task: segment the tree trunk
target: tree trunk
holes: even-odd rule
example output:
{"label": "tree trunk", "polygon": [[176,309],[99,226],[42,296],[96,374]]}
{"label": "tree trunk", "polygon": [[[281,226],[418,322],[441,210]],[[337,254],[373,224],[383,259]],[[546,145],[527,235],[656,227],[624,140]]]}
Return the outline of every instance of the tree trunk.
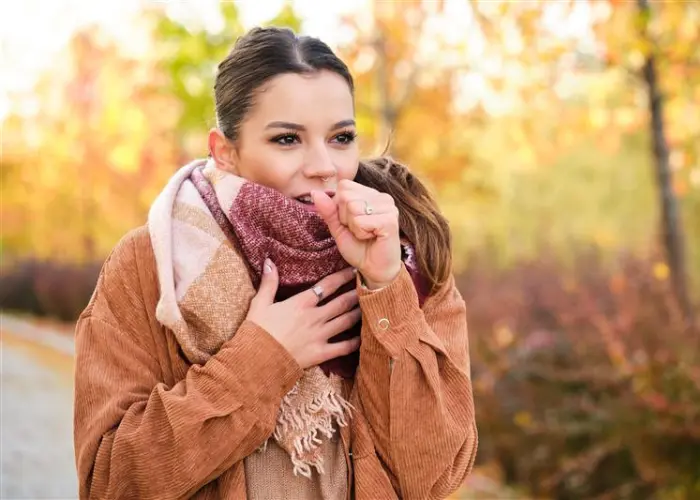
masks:
{"label": "tree trunk", "polygon": [[[655,171],[661,211],[661,218],[660,223],[666,257],[670,270],[673,289],[680,308],[686,320],[690,324],[693,320],[688,288],[688,279],[685,266],[684,245],[684,236],[678,201],[673,191],[668,146],[663,118],[663,98],[659,85],[656,56],[652,50],[646,57],[643,69],[643,76],[647,89],[650,118],[650,131],[652,140]],[[640,15],[646,20],[642,24],[642,36],[648,42],[652,41],[648,31],[648,25],[652,14],[648,0],[638,0]]]}

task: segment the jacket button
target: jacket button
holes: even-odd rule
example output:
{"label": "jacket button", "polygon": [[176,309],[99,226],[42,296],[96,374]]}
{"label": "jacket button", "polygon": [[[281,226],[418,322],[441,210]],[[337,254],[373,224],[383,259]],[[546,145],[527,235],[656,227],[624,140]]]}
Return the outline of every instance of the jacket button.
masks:
{"label": "jacket button", "polygon": [[386,330],[389,328],[390,324],[389,320],[386,318],[381,318],[378,322],[378,327],[382,330]]}

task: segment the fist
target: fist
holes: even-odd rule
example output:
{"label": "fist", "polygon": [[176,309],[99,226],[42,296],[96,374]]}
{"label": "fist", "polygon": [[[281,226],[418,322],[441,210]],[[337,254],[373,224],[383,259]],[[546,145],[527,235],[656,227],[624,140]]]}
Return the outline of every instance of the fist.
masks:
{"label": "fist", "polygon": [[391,196],[350,180],[343,180],[339,182],[335,196],[331,198],[322,191],[313,191],[311,195],[317,211],[327,224],[342,256],[349,264],[358,270],[368,288],[375,289],[387,286],[398,276],[401,268],[401,254],[398,210]]}

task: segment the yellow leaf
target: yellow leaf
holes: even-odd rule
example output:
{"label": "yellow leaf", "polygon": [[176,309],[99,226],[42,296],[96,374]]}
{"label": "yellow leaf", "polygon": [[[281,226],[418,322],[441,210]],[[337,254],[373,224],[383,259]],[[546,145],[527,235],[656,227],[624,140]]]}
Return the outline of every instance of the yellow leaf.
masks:
{"label": "yellow leaf", "polygon": [[664,262],[659,262],[654,265],[653,269],[653,273],[656,278],[661,281],[666,280],[669,275],[669,267]]}
{"label": "yellow leaf", "polygon": [[115,170],[126,173],[134,173],[138,171],[139,164],[138,160],[139,152],[133,145],[124,143],[122,144],[115,145],[109,155],[109,158]]}
{"label": "yellow leaf", "polygon": [[515,424],[522,428],[527,428],[531,426],[533,421],[532,416],[529,412],[525,411],[521,411],[516,413],[513,420]]}
{"label": "yellow leaf", "polygon": [[511,330],[508,326],[503,325],[498,327],[495,332],[495,337],[497,345],[502,348],[509,346],[513,342],[514,338],[513,332]]}

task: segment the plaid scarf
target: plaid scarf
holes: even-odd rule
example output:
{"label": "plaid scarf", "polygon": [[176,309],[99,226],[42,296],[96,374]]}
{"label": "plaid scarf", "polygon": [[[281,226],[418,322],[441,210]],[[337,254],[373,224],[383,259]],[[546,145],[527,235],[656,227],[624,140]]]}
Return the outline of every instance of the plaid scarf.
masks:
{"label": "plaid scarf", "polygon": [[[155,255],[161,295],[156,310],[157,320],[172,330],[189,362],[203,365],[237,330],[245,318],[251,301],[259,285],[264,259],[269,257],[278,268],[279,286],[276,301],[283,300],[314,285],[323,277],[347,267],[326,225],[318,215],[273,189],[253,183],[217,168],[212,160],[197,160],[179,169],[153,203],[149,213],[148,224]],[[353,377],[360,357],[358,352],[307,369],[295,386],[283,399],[273,437],[291,457],[295,473],[310,477],[312,466],[323,474],[323,457],[320,452],[321,437],[331,438],[335,430],[334,424],[346,427],[353,407],[342,396],[342,379]],[[422,289],[416,260],[410,245],[406,243],[402,245],[404,261],[418,288]],[[335,341],[360,335],[360,324],[330,340]],[[323,301],[325,302],[355,286],[351,283]],[[419,293],[421,305],[425,295]]]}

